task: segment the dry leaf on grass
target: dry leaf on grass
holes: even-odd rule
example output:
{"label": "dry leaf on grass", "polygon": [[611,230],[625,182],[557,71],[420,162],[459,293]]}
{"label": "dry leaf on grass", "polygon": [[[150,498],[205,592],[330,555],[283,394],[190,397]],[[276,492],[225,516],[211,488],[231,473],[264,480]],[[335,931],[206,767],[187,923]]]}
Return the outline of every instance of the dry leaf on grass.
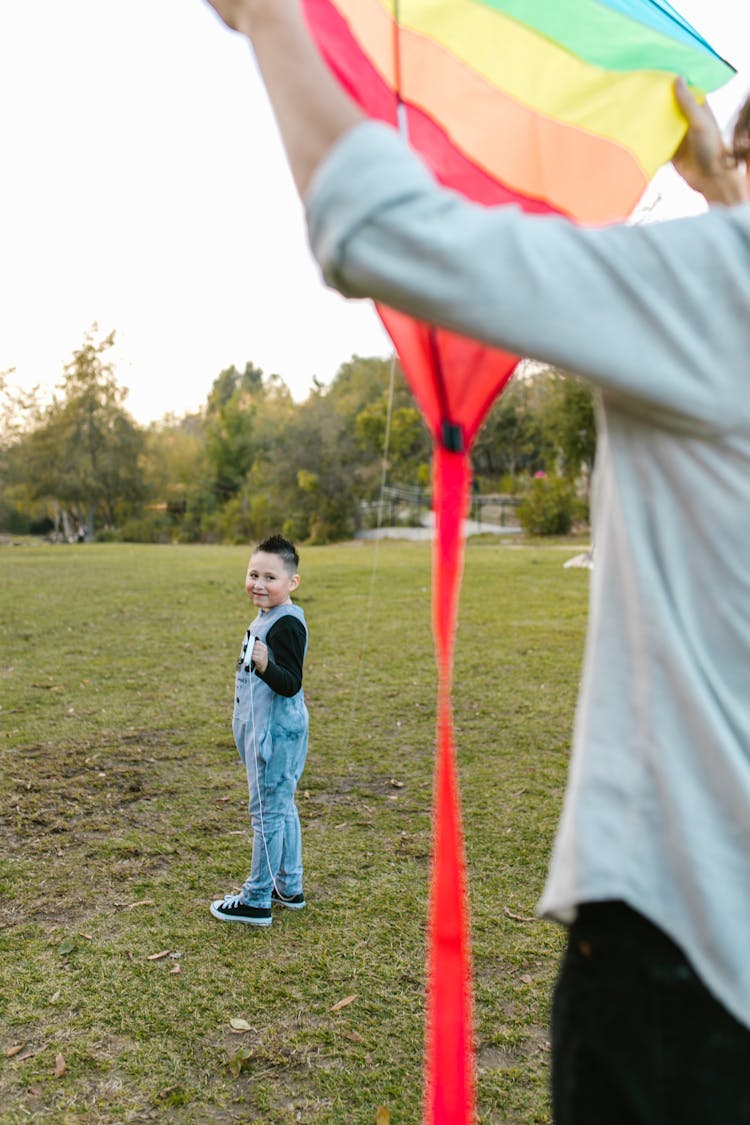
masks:
{"label": "dry leaf on grass", "polygon": [[154,961],[161,960],[170,956],[170,950],[164,950],[150,955],[146,959],[149,961]]}
{"label": "dry leaf on grass", "polygon": [[346,997],[334,1004],[330,1010],[332,1012],[337,1011],[349,1005],[358,999],[358,994],[353,994]]}
{"label": "dry leaf on grass", "polygon": [[59,988],[50,998],[50,1004],[55,1004],[60,998],[61,994],[61,990]]}
{"label": "dry leaf on grass", "polygon": [[180,1089],[179,1085],[174,1085],[164,1088],[158,1092],[157,1097],[161,1100],[168,1098]]}
{"label": "dry leaf on grass", "polygon": [[56,1056],[54,1072],[54,1077],[59,1078],[65,1074],[66,1070],[66,1064],[62,1053],[58,1052]]}
{"label": "dry leaf on grass", "polygon": [[179,963],[176,963],[170,971],[171,975],[181,974],[181,967]]}
{"label": "dry leaf on grass", "polygon": [[376,1112],[375,1121],[376,1125],[390,1125],[391,1117],[389,1109],[383,1106],[379,1106]]}
{"label": "dry leaf on grass", "polygon": [[230,1020],[230,1026],[234,1032],[246,1032],[254,1030],[249,1023],[243,1018],[236,1017],[231,1019]]}
{"label": "dry leaf on grass", "polygon": [[4,1053],[5,1057],[10,1058],[20,1054],[23,1051],[24,1045],[20,1044],[5,1049]]}
{"label": "dry leaf on grass", "polygon": [[512,920],[520,922],[536,922],[537,920],[535,917],[525,916],[515,913],[508,908],[504,906],[503,911],[506,916]]}
{"label": "dry leaf on grass", "polygon": [[531,975],[527,974],[522,974],[520,979],[524,984],[529,985],[533,984],[533,979]]}
{"label": "dry leaf on grass", "polygon": [[154,900],[148,899],[144,899],[128,904],[125,908],[128,910],[132,910],[140,907],[151,906],[155,905]]}

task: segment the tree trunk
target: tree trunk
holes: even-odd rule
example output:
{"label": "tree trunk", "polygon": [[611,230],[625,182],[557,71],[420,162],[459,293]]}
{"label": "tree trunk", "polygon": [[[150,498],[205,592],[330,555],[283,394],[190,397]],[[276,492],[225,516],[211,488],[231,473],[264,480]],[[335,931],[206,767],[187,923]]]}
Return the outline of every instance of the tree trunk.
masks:
{"label": "tree trunk", "polygon": [[69,543],[73,542],[75,538],[69,513],[67,508],[63,508],[61,513],[63,528],[64,540]]}

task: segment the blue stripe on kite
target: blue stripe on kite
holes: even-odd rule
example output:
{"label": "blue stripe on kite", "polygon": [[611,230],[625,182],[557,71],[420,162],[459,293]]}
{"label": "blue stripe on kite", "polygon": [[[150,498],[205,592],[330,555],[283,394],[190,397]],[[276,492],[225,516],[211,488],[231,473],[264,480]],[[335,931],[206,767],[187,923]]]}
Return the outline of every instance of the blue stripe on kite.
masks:
{"label": "blue stripe on kite", "polygon": [[677,41],[687,44],[698,50],[702,50],[716,58],[725,61],[695,29],[665,0],[598,0],[599,3],[619,12],[636,21],[653,28]]}
{"label": "blue stripe on kite", "polygon": [[700,44],[702,44],[707,51],[716,57],[720,57],[714,49],[702,35],[693,27],[688,22],[667,0],[651,0],[651,3],[664,10],[667,15],[681,26],[690,32]]}

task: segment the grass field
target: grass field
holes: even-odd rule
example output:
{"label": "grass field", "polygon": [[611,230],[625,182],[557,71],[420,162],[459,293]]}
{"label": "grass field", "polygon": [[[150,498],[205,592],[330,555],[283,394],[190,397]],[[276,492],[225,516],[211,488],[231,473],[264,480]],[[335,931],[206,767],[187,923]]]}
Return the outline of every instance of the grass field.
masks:
{"label": "grass field", "polygon": [[[300,597],[312,635],[304,679],[311,718],[311,750],[300,790],[308,910],[280,912],[269,930],[222,925],[208,914],[209,900],[239,887],[249,866],[250,840],[245,779],[230,735],[234,660],[252,609],[242,590],[247,552],[240,548],[101,545],[0,548],[0,898],[0,1122],[21,1122],[372,1123],[379,1120],[414,1125],[420,1121],[426,898],[431,829],[435,681],[429,610],[430,547],[390,543],[303,549]],[[533,918],[562,796],[585,622],[588,573],[561,566],[578,547],[512,546],[492,540],[468,546],[456,659],[456,718],[472,913],[480,1122],[548,1123],[548,1001],[563,937],[556,926]]]}

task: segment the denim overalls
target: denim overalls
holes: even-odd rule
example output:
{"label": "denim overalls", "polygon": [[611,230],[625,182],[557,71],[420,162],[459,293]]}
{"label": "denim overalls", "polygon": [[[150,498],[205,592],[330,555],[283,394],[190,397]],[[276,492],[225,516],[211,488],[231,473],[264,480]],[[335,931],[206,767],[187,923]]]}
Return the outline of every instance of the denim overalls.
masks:
{"label": "denim overalls", "polygon": [[249,807],[253,830],[253,847],[251,872],[241,891],[241,901],[253,906],[270,907],[273,886],[285,898],[302,893],[302,868],[300,824],[294,796],[305,762],[308,744],[308,714],[302,689],[290,698],[277,694],[252,671],[247,654],[256,638],[266,643],[267,632],[285,614],[293,615],[306,627],[304,612],[296,605],[288,603],[258,614],[245,635],[240,659],[237,665],[233,731],[238,751],[248,773]]}

